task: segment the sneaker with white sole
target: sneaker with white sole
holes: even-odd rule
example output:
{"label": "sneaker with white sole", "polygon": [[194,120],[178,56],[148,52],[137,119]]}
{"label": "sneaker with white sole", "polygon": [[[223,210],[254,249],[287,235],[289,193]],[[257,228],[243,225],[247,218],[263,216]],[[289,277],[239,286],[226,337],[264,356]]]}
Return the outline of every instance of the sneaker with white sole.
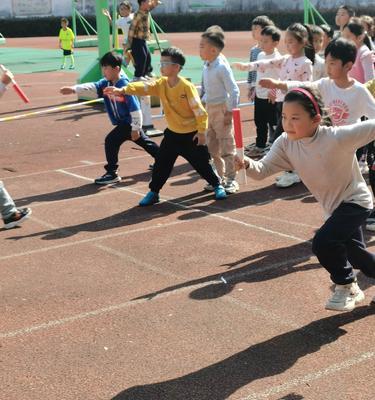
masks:
{"label": "sneaker with white sole", "polygon": [[254,142],[255,143],[251,143],[245,146],[244,150],[246,151],[250,151],[251,150],[255,147],[256,147],[256,143]]}
{"label": "sneaker with white sole", "polygon": [[359,287],[356,281],[346,285],[340,285],[336,284],[333,294],[326,304],[325,308],[329,310],[340,311],[352,311],[358,303],[364,300],[365,296],[363,292]]}
{"label": "sneaker with white sole", "polygon": [[263,148],[255,146],[249,150],[246,150],[246,155],[250,157],[263,157],[269,150],[270,148],[271,147],[267,146]]}
{"label": "sneaker with white sole", "polygon": [[300,177],[294,172],[285,172],[280,178],[280,179],[276,181],[276,186],[282,188],[286,188],[291,186],[297,183],[300,183],[301,181]]}
{"label": "sneaker with white sole", "polygon": [[233,180],[228,180],[224,186],[225,191],[229,194],[233,194],[239,191],[239,185],[237,181]]}
{"label": "sneaker with white sole", "polygon": [[204,190],[209,192],[213,192],[214,191],[214,187],[210,184],[208,184],[204,186]]}
{"label": "sneaker with white sole", "polygon": [[371,232],[375,232],[375,221],[373,220],[371,220],[367,219],[366,222],[366,230]]}
{"label": "sneaker with white sole", "polygon": [[105,173],[104,175],[100,177],[95,179],[95,184],[100,185],[104,185],[116,183],[121,181],[121,177],[119,176],[115,173]]}
{"label": "sneaker with white sole", "polygon": [[21,208],[23,209],[19,209],[9,217],[3,219],[5,229],[10,229],[15,227],[19,225],[25,220],[32,214],[32,210],[29,208]]}

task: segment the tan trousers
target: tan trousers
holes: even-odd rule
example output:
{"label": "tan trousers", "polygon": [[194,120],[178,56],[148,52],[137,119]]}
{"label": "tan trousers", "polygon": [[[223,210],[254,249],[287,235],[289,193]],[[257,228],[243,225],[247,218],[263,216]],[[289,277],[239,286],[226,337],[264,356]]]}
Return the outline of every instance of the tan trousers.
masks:
{"label": "tan trousers", "polygon": [[236,176],[235,164],[234,159],[235,159],[236,151],[232,120],[225,119],[225,115],[227,111],[227,107],[225,103],[221,104],[207,104],[206,107],[208,114],[207,146],[210,154],[214,162],[217,172],[221,178],[228,180],[234,180]]}

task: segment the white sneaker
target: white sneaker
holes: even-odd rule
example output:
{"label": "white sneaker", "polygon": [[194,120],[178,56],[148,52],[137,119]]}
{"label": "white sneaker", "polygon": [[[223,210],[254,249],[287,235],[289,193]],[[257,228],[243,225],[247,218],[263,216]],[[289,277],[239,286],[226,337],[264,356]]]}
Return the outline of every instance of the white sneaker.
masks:
{"label": "white sneaker", "polygon": [[214,187],[212,185],[208,184],[204,186],[204,190],[207,191],[212,192],[214,191]]}
{"label": "white sneaker", "polygon": [[245,151],[249,151],[253,149],[255,146],[256,148],[256,143],[251,143],[247,145],[246,145],[244,149]]}
{"label": "white sneaker", "polygon": [[281,179],[276,180],[276,185],[277,187],[286,188],[291,186],[297,183],[299,183],[302,181],[301,180],[298,175],[294,172],[286,172],[279,178]]}
{"label": "white sneaker", "polygon": [[239,185],[237,181],[233,180],[228,180],[226,184],[224,186],[225,191],[229,194],[233,194],[237,192],[239,189]]}
{"label": "white sneaker", "polygon": [[332,296],[326,304],[325,308],[329,310],[342,311],[351,311],[355,308],[356,304],[364,300],[365,296],[361,289],[359,287],[357,282],[353,282],[353,283],[345,285],[335,285],[335,290]]}

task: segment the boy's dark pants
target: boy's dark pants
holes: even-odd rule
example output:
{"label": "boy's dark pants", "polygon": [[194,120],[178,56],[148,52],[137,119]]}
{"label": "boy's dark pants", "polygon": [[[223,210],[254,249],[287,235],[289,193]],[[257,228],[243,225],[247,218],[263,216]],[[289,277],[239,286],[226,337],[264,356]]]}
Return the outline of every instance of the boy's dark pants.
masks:
{"label": "boy's dark pants", "polygon": [[282,118],[282,112],[283,102],[277,102],[275,103],[276,115],[276,119],[277,123],[276,124],[276,128],[274,132],[274,137],[270,138],[269,137],[269,142],[272,143],[283,133]]}
{"label": "boy's dark pants", "polygon": [[138,78],[143,77],[151,73],[153,69],[151,65],[151,55],[145,40],[134,38],[131,45],[132,55],[134,59],[135,69],[134,76]]}
{"label": "boy's dark pants", "polygon": [[[126,141],[131,139],[131,124],[124,124],[122,125],[118,125],[106,136],[105,141],[105,151],[107,163],[104,167],[108,173],[116,173],[118,166],[118,156],[121,145]],[[140,138],[134,142],[145,150],[154,158],[156,158],[159,149],[158,145],[147,137],[141,129],[140,134]]]}
{"label": "boy's dark pants", "polygon": [[332,214],[318,231],[313,239],[312,250],[319,260],[322,266],[330,273],[332,281],[337,284],[342,285],[348,284],[354,282],[354,277],[353,268],[361,270],[367,276],[375,278],[375,255],[367,250],[364,242],[362,229],[361,225],[365,222],[371,211],[353,203],[342,203]]}
{"label": "boy's dark pants", "polygon": [[260,148],[266,147],[269,126],[274,127],[277,125],[276,110],[276,104],[272,104],[268,99],[262,99],[255,96],[254,113],[254,118],[257,132],[256,141],[256,146]]}
{"label": "boy's dark pants", "polygon": [[151,191],[158,193],[168,179],[178,156],[183,156],[205,180],[214,187],[220,184],[219,178],[215,173],[210,163],[210,157],[207,146],[198,146],[193,139],[196,133],[195,132],[180,134],[173,132],[167,128],[164,132],[164,137],[160,145],[160,149],[153,168],[152,179],[149,186]]}

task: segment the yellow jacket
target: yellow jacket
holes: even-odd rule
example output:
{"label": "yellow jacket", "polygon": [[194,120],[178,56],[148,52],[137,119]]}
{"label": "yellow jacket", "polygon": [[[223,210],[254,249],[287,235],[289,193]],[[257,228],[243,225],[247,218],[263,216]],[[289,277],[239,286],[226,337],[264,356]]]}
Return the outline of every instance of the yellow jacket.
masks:
{"label": "yellow jacket", "polygon": [[193,84],[183,77],[179,77],[180,80],[176,86],[172,88],[168,85],[167,77],[162,77],[156,80],[150,81],[131,82],[123,89],[125,94],[143,96],[151,95],[160,97],[168,127],[173,132],[181,134],[197,131],[200,133],[205,133],[208,127],[208,118],[197,91]]}

